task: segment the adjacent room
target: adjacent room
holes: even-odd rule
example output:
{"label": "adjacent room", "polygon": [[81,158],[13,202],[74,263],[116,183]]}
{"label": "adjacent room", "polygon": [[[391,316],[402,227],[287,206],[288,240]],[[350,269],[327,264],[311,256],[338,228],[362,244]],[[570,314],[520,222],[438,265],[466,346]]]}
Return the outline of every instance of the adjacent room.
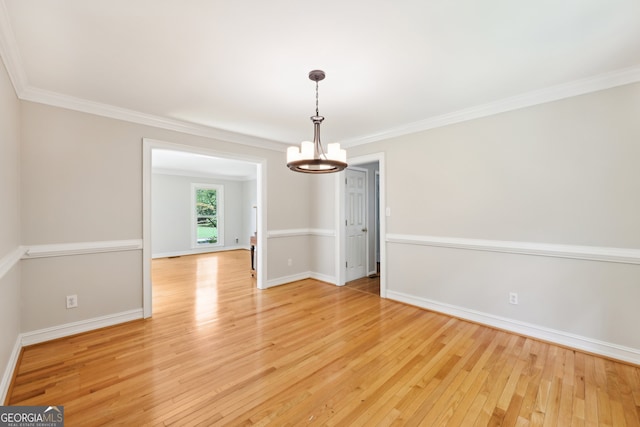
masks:
{"label": "adjacent room", "polygon": [[57,411],[68,425],[531,425],[640,426],[640,56],[640,1],[606,0],[521,2],[453,0],[279,2],[171,1],[0,0],[0,400],[2,412],[25,406]]}

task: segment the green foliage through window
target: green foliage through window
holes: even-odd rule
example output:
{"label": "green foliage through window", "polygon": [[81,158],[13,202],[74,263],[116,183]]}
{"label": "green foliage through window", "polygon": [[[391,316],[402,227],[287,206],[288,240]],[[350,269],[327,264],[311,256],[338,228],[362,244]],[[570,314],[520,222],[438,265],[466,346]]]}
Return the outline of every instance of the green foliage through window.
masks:
{"label": "green foliage through window", "polygon": [[218,190],[206,188],[196,188],[195,194],[196,200],[197,239],[197,244],[214,244],[218,243]]}

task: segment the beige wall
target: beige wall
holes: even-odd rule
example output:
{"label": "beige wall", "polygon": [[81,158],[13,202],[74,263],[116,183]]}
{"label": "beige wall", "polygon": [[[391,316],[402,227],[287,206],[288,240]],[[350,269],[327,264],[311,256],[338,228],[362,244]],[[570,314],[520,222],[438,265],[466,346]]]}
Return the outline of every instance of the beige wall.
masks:
{"label": "beige wall", "polygon": [[637,219],[640,206],[640,182],[637,161],[640,156],[640,84],[635,84],[514,111],[407,136],[351,150],[351,154],[384,150],[387,154],[388,204],[395,213],[388,220],[388,232],[536,242],[636,248],[640,247],[640,223]]}
{"label": "beige wall", "polygon": [[0,266],[4,266],[4,274],[0,273],[0,382],[0,404],[3,403],[3,388],[10,377],[11,372],[5,369],[10,361],[20,330],[20,265],[11,261],[20,245],[20,220],[19,209],[20,201],[19,188],[20,152],[19,139],[20,105],[3,63],[0,60],[0,130]]}
{"label": "beige wall", "polygon": [[[52,327],[138,309],[142,307],[142,255],[140,251],[125,251],[119,252],[27,259],[22,261],[22,281],[21,290],[23,305],[21,323],[23,332],[30,332]],[[78,308],[66,310],[65,305],[65,295],[78,295]]]}
{"label": "beige wall", "polygon": [[[312,228],[321,232],[319,234],[327,232],[335,232],[336,223],[335,214],[336,205],[335,200],[336,194],[335,189],[335,185],[337,177],[333,174],[327,174],[325,175],[313,176],[310,185],[310,192],[312,195],[310,202],[310,221]],[[323,235],[315,235],[311,238],[309,250],[310,252],[311,271],[317,274],[317,277],[323,280],[334,283],[336,282],[335,254],[336,250],[335,241],[335,237]]]}
{"label": "beige wall", "polygon": [[[142,139],[146,138],[222,152],[265,159],[267,177],[266,230],[309,228],[309,208],[308,177],[292,173],[284,165],[286,153],[230,143],[189,135],[29,102],[22,102],[22,172],[21,176],[23,245],[33,245],[142,239]],[[142,258],[140,250],[119,254],[100,254],[31,259],[23,261],[23,332],[104,316],[105,312],[118,313],[142,307]],[[282,237],[267,253],[267,280],[277,279],[282,273],[298,274],[310,270],[306,249],[308,239]],[[78,295],[80,307],[69,311],[65,307],[65,296],[72,292]],[[290,251],[285,248],[294,245],[298,260],[291,269],[286,266]]]}
{"label": "beige wall", "polygon": [[[385,152],[387,203],[392,215],[387,218],[387,233],[413,235],[639,249],[640,245],[640,113],[640,84],[632,84],[349,149],[349,156]],[[633,348],[640,354],[640,335],[634,327],[640,323],[640,312],[635,305],[640,299],[640,265],[634,265],[455,249],[387,242],[387,284],[389,292],[408,296],[416,302],[430,302],[504,318]],[[508,305],[509,291],[519,292],[520,305]]]}

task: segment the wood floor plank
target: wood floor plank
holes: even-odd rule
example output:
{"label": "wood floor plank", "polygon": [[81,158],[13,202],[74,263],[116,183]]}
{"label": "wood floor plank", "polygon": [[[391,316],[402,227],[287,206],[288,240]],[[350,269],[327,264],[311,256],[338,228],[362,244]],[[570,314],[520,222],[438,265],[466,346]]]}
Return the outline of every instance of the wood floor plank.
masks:
{"label": "wood floor plank", "polygon": [[379,291],[379,278],[365,278],[351,287],[337,287],[310,279],[260,291],[250,274],[246,250],[156,260],[152,263],[154,316],[149,318],[24,348],[7,403],[14,405],[64,405],[67,426],[122,425],[148,426],[221,425],[295,426],[311,424],[332,426],[371,425],[387,426],[434,425],[469,426],[507,425],[514,426],[640,426],[640,368],[589,355],[380,298],[366,290]]}

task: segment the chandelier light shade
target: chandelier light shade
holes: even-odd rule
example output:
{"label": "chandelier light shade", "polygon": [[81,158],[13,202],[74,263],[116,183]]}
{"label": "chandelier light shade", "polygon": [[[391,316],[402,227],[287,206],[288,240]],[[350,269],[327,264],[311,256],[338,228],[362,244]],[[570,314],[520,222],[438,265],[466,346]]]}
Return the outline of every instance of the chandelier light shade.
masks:
{"label": "chandelier light shade", "polygon": [[317,174],[339,172],[347,167],[346,158],[346,151],[340,148],[340,143],[332,143],[327,145],[327,149],[325,150],[320,140],[320,126],[325,117],[319,116],[318,103],[318,82],[325,78],[325,73],[321,70],[314,70],[309,73],[309,79],[316,82],[316,114],[310,118],[314,125],[314,135],[313,142],[307,141],[302,142],[300,148],[296,147],[289,147],[287,151],[287,166],[293,171],[297,172]]}

